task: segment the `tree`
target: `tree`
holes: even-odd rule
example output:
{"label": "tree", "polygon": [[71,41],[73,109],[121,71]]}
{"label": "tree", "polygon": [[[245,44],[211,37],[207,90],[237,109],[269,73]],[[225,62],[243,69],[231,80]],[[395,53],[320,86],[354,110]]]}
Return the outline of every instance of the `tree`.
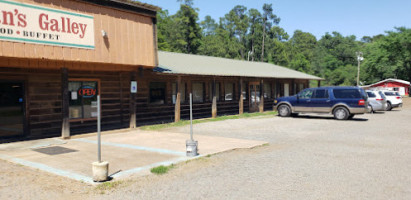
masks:
{"label": "tree", "polygon": [[349,66],[356,66],[357,64],[356,56],[355,52],[359,51],[360,47],[359,43],[354,36],[350,36],[344,37],[338,32],[333,32],[332,34],[326,33],[318,42],[314,50],[314,54],[312,64],[312,69],[316,75],[322,76],[326,79],[326,83],[330,85],[339,85],[345,83],[355,83],[355,78],[352,80],[345,80],[343,81],[335,77],[334,72],[339,72],[344,79],[348,79],[352,77],[345,74],[352,72]]}
{"label": "tree", "polygon": [[211,35],[215,35],[216,33],[216,29],[218,28],[218,24],[216,23],[214,19],[210,18],[212,17],[208,15],[206,17],[205,15],[205,20],[201,22],[200,21],[200,25],[203,31],[203,35],[206,36]]}
{"label": "tree", "polygon": [[280,17],[279,19],[275,14],[273,14],[272,4],[264,4],[263,7],[263,13],[262,17],[263,23],[263,28],[262,43],[261,62],[265,61],[264,60],[264,51],[265,39],[265,35],[266,29],[270,30],[273,24],[278,25],[280,21]]}
{"label": "tree", "polygon": [[316,48],[317,42],[315,36],[310,33],[304,32],[300,30],[296,30],[293,35],[291,39],[288,41],[289,47],[289,56],[290,62],[289,67],[303,72],[309,73],[313,73],[313,70],[311,69],[311,65],[314,55],[314,49]]}
{"label": "tree", "polygon": [[247,8],[243,6],[237,5],[227,14],[225,16],[223,22],[225,22],[226,28],[229,30],[233,37],[237,38],[239,42],[242,45],[239,45],[239,51],[242,59],[244,59],[245,55],[244,50],[245,52],[246,40],[246,36],[248,29],[248,17],[246,14]]}
{"label": "tree", "polygon": [[262,33],[262,16],[260,12],[256,9],[250,9],[248,13],[249,23],[250,34],[248,36],[249,45],[251,48],[251,59],[253,62],[256,54],[256,42],[256,38],[261,38],[259,33]]}
{"label": "tree", "polygon": [[173,16],[178,31],[176,33],[175,46],[176,50],[184,53],[195,54],[197,53],[198,49],[201,44],[201,29],[198,23],[197,24],[198,18],[198,12],[197,14],[198,9],[192,8],[192,1],[185,1],[185,4],[180,4],[180,10]]}
{"label": "tree", "polygon": [[389,78],[397,78],[407,80],[411,80],[411,29],[400,27],[393,31],[389,31],[386,36],[379,35],[376,41],[368,45],[366,49],[370,56],[365,57],[364,67],[367,73],[370,73],[366,78],[374,81]]}
{"label": "tree", "polygon": [[158,34],[157,32],[158,46],[159,50],[166,51],[171,51],[171,47],[169,42],[170,34],[170,29],[173,25],[172,26],[173,22],[170,16],[169,15],[167,10],[159,10],[157,14],[157,26]]}

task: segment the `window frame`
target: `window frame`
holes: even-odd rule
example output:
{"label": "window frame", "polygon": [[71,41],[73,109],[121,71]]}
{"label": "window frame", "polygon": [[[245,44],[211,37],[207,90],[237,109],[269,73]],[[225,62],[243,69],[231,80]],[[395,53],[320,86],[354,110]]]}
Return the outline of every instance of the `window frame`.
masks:
{"label": "window frame", "polygon": [[[102,112],[101,97],[101,92],[100,94],[101,88],[101,83],[100,79],[86,78],[69,78],[68,80],[68,84],[71,82],[97,82],[97,95],[100,95],[100,100],[99,104],[100,110],[100,116]],[[92,121],[97,120],[97,117],[87,118],[76,118],[74,119],[69,117],[69,122],[75,122]],[[66,95],[71,95],[70,93]],[[69,104],[69,108],[70,110],[70,106]]]}
{"label": "window frame", "polygon": [[[235,101],[235,83],[233,82],[224,82],[224,101]],[[232,89],[231,93],[232,97],[231,100],[227,99],[226,98],[227,92],[226,88],[227,90],[226,86],[229,85],[231,85],[231,89]]]}
{"label": "window frame", "polygon": [[[150,81],[148,85],[148,101],[149,105],[166,105],[167,103],[167,82],[159,81]],[[163,83],[164,85],[164,96],[163,103],[158,103],[152,102],[151,95],[152,97],[151,92],[151,87],[150,87],[152,83]]]}
{"label": "window frame", "polygon": [[[205,83],[200,81],[195,81],[191,82],[191,91],[193,95],[193,97],[192,102],[195,103],[204,103],[205,101],[205,88],[206,90],[205,85]],[[200,102],[194,100],[194,84],[201,84],[202,86],[202,101]]]}
{"label": "window frame", "polygon": [[[311,98],[312,99],[329,99],[329,93],[327,89],[315,89],[315,90],[312,95]],[[319,98],[316,97],[317,93],[317,91],[319,91],[320,90],[324,90],[325,92],[324,93],[325,97]]]}

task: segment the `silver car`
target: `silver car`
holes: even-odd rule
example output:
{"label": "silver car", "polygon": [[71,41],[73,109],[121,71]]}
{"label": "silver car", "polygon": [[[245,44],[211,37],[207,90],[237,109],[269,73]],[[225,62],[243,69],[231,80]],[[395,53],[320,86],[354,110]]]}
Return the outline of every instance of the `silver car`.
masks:
{"label": "silver car", "polygon": [[379,91],[375,91],[367,90],[366,92],[368,95],[368,99],[370,110],[371,114],[372,113],[376,111],[385,111],[387,107],[387,99],[383,92]]}

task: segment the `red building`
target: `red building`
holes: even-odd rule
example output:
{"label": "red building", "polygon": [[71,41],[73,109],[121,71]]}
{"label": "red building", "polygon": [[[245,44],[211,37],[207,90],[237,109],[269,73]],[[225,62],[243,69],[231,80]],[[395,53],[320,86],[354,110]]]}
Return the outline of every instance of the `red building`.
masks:
{"label": "red building", "polygon": [[407,96],[409,95],[410,87],[410,82],[402,80],[396,79],[387,79],[370,85],[363,86],[363,88],[368,89],[372,88],[376,88],[390,90],[397,91],[403,96]]}

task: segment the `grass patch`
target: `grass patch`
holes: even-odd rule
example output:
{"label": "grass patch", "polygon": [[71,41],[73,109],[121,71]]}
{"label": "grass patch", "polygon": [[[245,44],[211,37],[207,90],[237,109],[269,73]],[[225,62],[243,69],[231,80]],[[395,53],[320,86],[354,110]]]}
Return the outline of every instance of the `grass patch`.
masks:
{"label": "grass patch", "polygon": [[98,190],[102,191],[111,190],[116,188],[119,187],[119,186],[124,184],[124,181],[107,181],[109,182],[105,182],[100,184],[95,188]]}
{"label": "grass patch", "polygon": [[[203,123],[207,122],[224,121],[222,120],[237,119],[246,118],[264,116],[272,116],[277,115],[277,111],[268,111],[270,112],[266,112],[260,113],[259,112],[253,113],[246,113],[239,115],[231,115],[221,116],[214,118],[199,119],[193,120],[193,124]],[[181,121],[173,123],[161,124],[144,126],[140,127],[140,129],[145,130],[158,130],[168,128],[185,126],[190,124],[190,120],[181,120]]]}
{"label": "grass patch", "polygon": [[163,166],[163,165],[156,167],[155,167],[150,170],[152,174],[153,173],[159,175],[167,173],[170,169],[174,168],[176,166],[173,164],[169,166]]}

